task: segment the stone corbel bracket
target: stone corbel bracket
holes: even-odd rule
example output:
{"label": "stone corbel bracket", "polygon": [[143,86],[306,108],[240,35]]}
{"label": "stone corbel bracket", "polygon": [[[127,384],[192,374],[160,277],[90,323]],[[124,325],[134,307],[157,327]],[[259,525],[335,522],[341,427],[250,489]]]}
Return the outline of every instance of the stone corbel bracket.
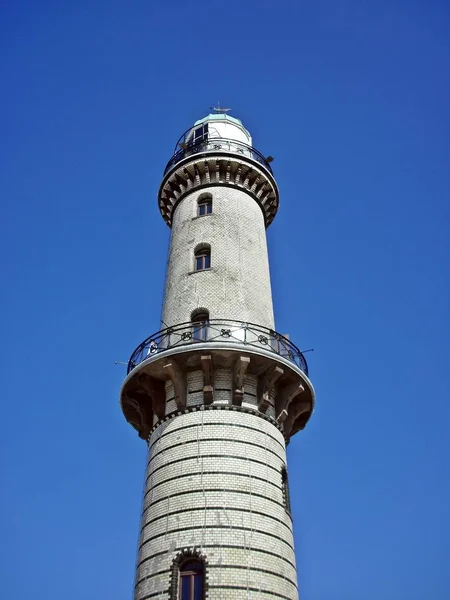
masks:
{"label": "stone corbel bracket", "polygon": [[124,414],[128,422],[138,431],[139,437],[146,439],[151,429],[152,415],[147,413],[149,406],[141,402],[141,398],[133,390],[123,395],[122,402],[122,406]]}
{"label": "stone corbel bracket", "polygon": [[142,388],[146,390],[148,394],[151,398],[153,414],[157,416],[158,420],[164,418],[165,414],[165,391],[164,382],[153,378],[144,373],[140,373],[137,380]]}
{"label": "stone corbel bracket", "polygon": [[165,410],[165,398],[164,383],[142,373],[136,379],[133,383],[127,390],[122,399],[122,406],[127,419],[138,432],[141,439],[147,439],[153,425],[153,415],[163,419]]}
{"label": "stone corbel bracket", "polygon": [[212,357],[211,355],[205,355],[201,357],[201,365],[203,373],[204,384],[203,391],[203,397],[205,405],[210,405],[213,401],[213,394],[214,372]]}
{"label": "stone corbel bracket", "polygon": [[278,366],[273,366],[267,370],[264,374],[259,377],[257,394],[258,400],[258,410],[265,414],[269,406],[273,405],[275,394],[275,385],[277,380],[284,374],[284,370]]}
{"label": "stone corbel bracket", "polygon": [[241,406],[244,394],[244,385],[245,375],[250,363],[250,358],[246,356],[238,356],[234,363],[233,368],[233,388],[232,403],[237,406]]}
{"label": "stone corbel bracket", "polygon": [[172,357],[171,361],[164,365],[163,370],[169,375],[174,387],[174,398],[178,410],[184,410],[186,407],[187,384],[186,374]]}
{"label": "stone corbel bracket", "polygon": [[305,385],[299,381],[295,381],[279,389],[276,398],[276,418],[278,423],[282,424],[286,439],[288,439],[297,431],[303,427],[312,410],[312,403],[309,397],[309,394],[305,393]]}

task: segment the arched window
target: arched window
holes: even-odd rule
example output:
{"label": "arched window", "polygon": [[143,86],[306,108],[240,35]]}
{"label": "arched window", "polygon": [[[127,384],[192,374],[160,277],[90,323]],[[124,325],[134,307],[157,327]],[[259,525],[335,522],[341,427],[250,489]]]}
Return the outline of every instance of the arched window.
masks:
{"label": "arched window", "polygon": [[208,593],[208,562],[207,558],[202,551],[195,547],[188,549],[186,548],[178,552],[172,563],[169,591],[169,596],[170,600],[203,600]]}
{"label": "arched window", "polygon": [[196,249],[195,254],[195,263],[194,265],[195,271],[205,270],[210,268],[211,264],[211,250],[209,245],[203,244]]}
{"label": "arched window", "polygon": [[204,576],[204,567],[202,561],[189,559],[187,561],[181,564],[179,572],[179,592],[178,596],[179,600],[203,600]]}
{"label": "arched window", "polygon": [[205,309],[201,308],[194,311],[191,316],[191,320],[193,323],[193,341],[207,341],[208,337],[209,324],[209,312]]}
{"label": "arched window", "polygon": [[198,200],[197,209],[197,216],[202,216],[207,215],[212,213],[212,195],[209,193],[204,193],[199,196]]}

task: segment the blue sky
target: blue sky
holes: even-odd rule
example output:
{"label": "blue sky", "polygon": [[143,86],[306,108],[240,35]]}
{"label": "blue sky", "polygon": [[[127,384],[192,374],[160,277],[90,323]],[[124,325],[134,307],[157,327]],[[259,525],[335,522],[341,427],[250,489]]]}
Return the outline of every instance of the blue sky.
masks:
{"label": "blue sky", "polygon": [[17,600],[30,596],[37,600],[121,599],[131,597],[146,447],[122,418],[117,399],[125,368],[113,362],[126,361],[137,343],[158,329],[169,231],[158,213],[155,193],[178,136],[219,99],[251,130],[256,148],[275,157],[273,166],[281,194],[281,208],[268,234],[277,327],[302,348],[316,349],[307,355],[318,406],[306,430],[292,440],[288,452],[300,588],[303,600],[444,600],[450,596],[449,435],[449,310],[450,8],[445,1],[358,0],[185,2],[18,2],[2,2],[0,24],[1,132],[0,168],[2,213],[2,340],[0,361],[4,385],[1,427],[2,480],[1,597]]}

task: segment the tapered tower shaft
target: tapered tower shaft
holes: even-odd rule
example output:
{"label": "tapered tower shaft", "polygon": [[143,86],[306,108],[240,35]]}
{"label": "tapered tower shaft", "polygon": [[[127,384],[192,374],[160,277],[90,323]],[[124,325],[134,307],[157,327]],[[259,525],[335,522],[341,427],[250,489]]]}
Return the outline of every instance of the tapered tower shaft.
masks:
{"label": "tapered tower shaft", "polygon": [[287,474],[285,444],[294,433],[304,427],[313,409],[314,391],[308,378],[306,362],[297,347],[275,330],[265,229],[275,216],[278,205],[278,191],[268,159],[252,146],[251,136],[239,120],[220,114],[201,119],[181,138],[166,168],[159,192],[160,213],[172,229],[162,315],[163,329],[145,340],[132,355],[120,397],[125,416],[149,445],[135,587],[135,600],[155,598],[175,600],[266,598],[298,599],[298,592]]}

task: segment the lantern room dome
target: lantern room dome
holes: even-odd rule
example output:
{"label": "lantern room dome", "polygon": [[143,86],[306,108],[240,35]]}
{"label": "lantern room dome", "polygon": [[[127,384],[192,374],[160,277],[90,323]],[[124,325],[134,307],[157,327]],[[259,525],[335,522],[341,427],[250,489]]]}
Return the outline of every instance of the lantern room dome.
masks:
{"label": "lantern room dome", "polygon": [[252,145],[252,139],[250,133],[243,125],[241,120],[224,113],[217,113],[215,114],[210,114],[203,118],[196,121],[181,137],[178,141],[176,147],[175,151],[184,144],[189,144],[196,143],[205,139],[221,139],[240,142],[250,146]]}

